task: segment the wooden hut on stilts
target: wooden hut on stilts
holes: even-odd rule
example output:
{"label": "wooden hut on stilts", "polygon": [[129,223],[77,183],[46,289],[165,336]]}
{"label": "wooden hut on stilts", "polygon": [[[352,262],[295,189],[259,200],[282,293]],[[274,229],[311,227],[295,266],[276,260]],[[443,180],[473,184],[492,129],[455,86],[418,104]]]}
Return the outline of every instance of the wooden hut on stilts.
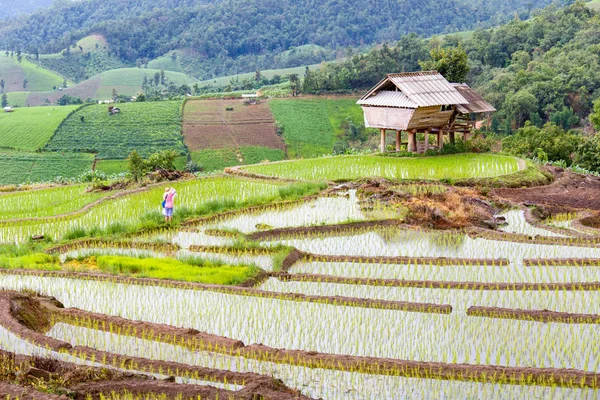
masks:
{"label": "wooden hut on stilts", "polygon": [[[400,151],[403,145],[401,132],[408,131],[407,151],[423,153],[430,149],[442,150],[444,143],[444,135],[448,135],[450,141],[454,142],[456,133],[461,133],[465,141],[475,125],[472,116],[483,112],[488,116],[496,110],[480,96],[465,84],[452,84],[436,71],[390,74],[367,93],[358,102],[364,111],[365,127],[379,129],[381,133],[381,151],[385,153],[386,131],[393,130],[396,134],[396,151]],[[417,133],[423,133],[424,141],[417,142]],[[430,136],[435,136],[436,140],[434,146],[430,142]]]}

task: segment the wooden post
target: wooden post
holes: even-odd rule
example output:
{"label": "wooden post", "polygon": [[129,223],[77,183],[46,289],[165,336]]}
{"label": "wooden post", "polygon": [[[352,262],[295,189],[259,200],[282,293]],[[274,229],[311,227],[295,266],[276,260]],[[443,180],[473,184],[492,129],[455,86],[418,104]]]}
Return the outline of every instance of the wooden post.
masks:
{"label": "wooden post", "polygon": [[397,130],[396,133],[396,152],[399,152],[401,148],[401,131]]}
{"label": "wooden post", "polygon": [[424,145],[423,152],[427,152],[429,148],[429,130],[426,130],[424,133]]}
{"label": "wooden post", "polygon": [[469,137],[469,132],[465,131],[463,134],[463,141],[466,143],[468,141]]}
{"label": "wooden post", "polygon": [[441,150],[442,150],[444,145],[443,138],[444,133],[443,130],[440,130],[437,134],[437,141],[438,149]]}
{"label": "wooden post", "polygon": [[455,132],[451,132],[450,131],[449,136],[450,143],[455,144],[456,140],[455,139]]}
{"label": "wooden post", "polygon": [[415,152],[417,151],[416,140],[416,130],[413,130],[409,132],[408,139],[408,151],[411,152]]}
{"label": "wooden post", "polygon": [[385,151],[386,132],[386,131],[387,130],[383,129],[384,128],[380,129],[381,133],[381,138],[380,147],[381,153],[384,153]]}

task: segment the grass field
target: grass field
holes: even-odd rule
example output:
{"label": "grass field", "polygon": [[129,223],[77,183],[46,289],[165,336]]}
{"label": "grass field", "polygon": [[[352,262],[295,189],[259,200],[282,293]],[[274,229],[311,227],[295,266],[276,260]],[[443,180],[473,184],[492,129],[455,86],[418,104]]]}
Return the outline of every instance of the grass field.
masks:
{"label": "grass field", "polygon": [[172,149],[182,154],[186,152],[181,135],[181,118],[180,114],[181,102],[173,101],[153,103],[126,103],[118,105],[121,110],[120,114],[112,115],[108,114],[106,105],[94,105],[83,108],[69,117],[61,126],[48,144],[47,149],[61,151],[97,153],[99,159],[125,159],[135,148],[144,158],[157,151]]}
{"label": "grass field", "polygon": [[[6,55],[4,51],[0,51],[0,79],[5,80],[5,92],[24,91],[38,92],[45,91],[53,91],[55,87],[61,87],[65,78],[54,72],[39,66],[29,61],[23,56],[20,64],[17,60],[16,54],[12,57]],[[23,85],[25,78],[27,81],[27,85],[24,89]]]}
{"label": "grass field", "polygon": [[341,125],[349,116],[357,125],[363,122],[362,112],[354,98],[308,98],[306,99],[278,99],[269,101],[269,105],[275,117],[276,123],[283,128],[283,137],[288,149],[289,158],[310,158],[332,153],[336,136],[342,134]]}
{"label": "grass field", "polygon": [[0,185],[11,184],[16,184],[28,182],[43,182],[50,181],[59,176],[69,178],[77,176],[91,169],[94,158],[93,154],[77,153],[59,153],[55,152],[41,153],[31,153],[16,151],[10,151],[0,150]]}
{"label": "grass field", "polygon": [[403,158],[368,156],[343,156],[293,161],[287,161],[243,168],[247,171],[264,175],[306,180],[351,180],[363,177],[382,177],[390,179],[426,179],[430,180],[447,179],[458,179],[480,177],[491,177],[515,173],[519,169],[517,159],[512,157],[489,154],[458,154],[458,155],[415,158]]}
{"label": "grass field", "polygon": [[58,126],[67,116],[71,112],[77,108],[77,106],[67,106],[61,107],[57,106],[47,107],[30,107],[16,108],[12,113],[0,113],[0,147],[14,148],[20,150],[34,151],[44,146],[48,141]]}

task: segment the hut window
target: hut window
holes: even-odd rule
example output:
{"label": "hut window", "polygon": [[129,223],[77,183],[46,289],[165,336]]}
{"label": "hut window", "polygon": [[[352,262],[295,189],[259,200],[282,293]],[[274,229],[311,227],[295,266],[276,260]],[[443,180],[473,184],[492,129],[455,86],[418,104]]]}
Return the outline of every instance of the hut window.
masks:
{"label": "hut window", "polygon": [[450,111],[453,109],[453,105],[442,105],[440,109],[441,112]]}

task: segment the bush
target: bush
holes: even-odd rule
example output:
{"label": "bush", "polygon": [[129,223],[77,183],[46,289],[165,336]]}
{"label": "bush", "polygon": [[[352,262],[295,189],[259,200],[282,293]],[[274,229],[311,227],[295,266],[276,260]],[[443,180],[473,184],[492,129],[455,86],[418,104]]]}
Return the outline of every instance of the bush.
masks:
{"label": "bush", "polygon": [[550,161],[556,161],[563,160],[567,165],[571,165],[573,155],[584,140],[580,135],[565,131],[553,123],[546,124],[543,128],[539,128],[528,122],[525,127],[520,129],[513,135],[505,138],[502,142],[505,151],[515,155],[531,158],[546,158]]}

